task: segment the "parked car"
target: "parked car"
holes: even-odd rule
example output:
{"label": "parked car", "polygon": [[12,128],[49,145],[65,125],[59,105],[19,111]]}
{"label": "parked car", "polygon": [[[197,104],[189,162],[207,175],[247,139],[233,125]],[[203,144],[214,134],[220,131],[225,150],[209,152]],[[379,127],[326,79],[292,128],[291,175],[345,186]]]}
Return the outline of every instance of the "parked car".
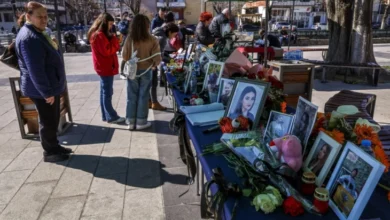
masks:
{"label": "parked car", "polygon": [[[284,28],[290,29],[290,23],[286,22],[276,22],[273,26],[273,28],[271,29],[276,30],[282,30],[280,29]],[[293,28],[297,28],[296,25],[292,25]]]}
{"label": "parked car", "polygon": [[328,30],[327,24],[325,23],[316,23],[310,28],[312,29],[320,31],[323,30]]}
{"label": "parked car", "polygon": [[246,32],[258,32],[260,30],[260,26],[251,24],[245,24],[242,26],[242,30]]}

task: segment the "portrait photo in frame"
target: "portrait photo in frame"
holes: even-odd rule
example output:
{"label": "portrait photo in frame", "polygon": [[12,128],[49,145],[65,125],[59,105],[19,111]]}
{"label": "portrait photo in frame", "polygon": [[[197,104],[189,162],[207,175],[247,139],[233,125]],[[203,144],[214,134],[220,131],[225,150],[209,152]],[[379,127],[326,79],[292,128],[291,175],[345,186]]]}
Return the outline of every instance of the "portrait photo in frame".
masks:
{"label": "portrait photo in frame", "polygon": [[184,92],[185,94],[189,92],[189,85],[191,80],[192,74],[192,63],[190,63],[188,67],[188,69],[186,75],[185,81],[183,87]]}
{"label": "portrait photo in frame", "polygon": [[231,96],[230,97],[224,116],[234,119],[241,115],[250,119],[253,123],[253,129],[257,128],[263,109],[265,101],[267,97],[270,85],[269,83],[255,80],[240,79],[236,79]]}
{"label": "portrait photo in frame", "polygon": [[321,187],[336,159],[339,153],[341,148],[341,144],[336,141],[325,133],[321,131],[317,137],[304,163],[304,170],[313,172],[316,176],[316,185]]}
{"label": "portrait photo in frame", "polygon": [[218,95],[217,102],[221,103],[225,106],[227,106],[230,97],[232,93],[235,80],[231,79],[223,78],[222,77],[219,86],[219,90]]}
{"label": "portrait photo in frame", "polygon": [[359,219],[377,184],[384,171],[385,166],[351,142],[347,142],[329,181],[326,187],[329,192],[329,205],[336,214],[341,220],[352,220]]}
{"label": "portrait photo in frame", "polygon": [[274,139],[282,137],[290,133],[293,123],[294,119],[294,115],[285,114],[280,112],[275,111],[271,111],[270,114],[268,122],[264,132],[264,143],[267,144]]}
{"label": "portrait photo in frame", "polygon": [[295,117],[291,134],[294,135],[300,139],[302,147],[304,150],[304,155],[306,155],[306,146],[312,130],[314,126],[316,119],[318,108],[319,107],[315,105],[309,101],[304,98],[300,96],[298,102],[296,110]]}
{"label": "portrait photo in frame", "polygon": [[206,72],[202,90],[204,91],[208,91],[210,99],[210,103],[212,103],[217,102],[219,87],[220,80],[222,76],[224,68],[224,63],[222,62],[214,61],[210,61],[208,64],[207,70]]}

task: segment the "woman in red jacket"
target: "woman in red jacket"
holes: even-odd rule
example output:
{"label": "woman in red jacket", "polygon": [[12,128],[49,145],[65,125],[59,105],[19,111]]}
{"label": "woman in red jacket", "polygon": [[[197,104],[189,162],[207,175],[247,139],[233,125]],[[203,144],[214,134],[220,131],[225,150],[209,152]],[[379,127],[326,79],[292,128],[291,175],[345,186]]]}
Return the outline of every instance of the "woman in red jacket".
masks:
{"label": "woman in red jacket", "polygon": [[116,37],[114,33],[109,33],[114,23],[114,19],[109,13],[103,13],[95,20],[88,33],[88,38],[91,44],[94,67],[95,70],[101,79],[101,83],[100,101],[102,116],[102,120],[111,123],[120,123],[125,121],[125,119],[118,116],[112,105],[113,85],[114,77],[119,71],[119,66],[117,54],[120,48],[118,39]]}

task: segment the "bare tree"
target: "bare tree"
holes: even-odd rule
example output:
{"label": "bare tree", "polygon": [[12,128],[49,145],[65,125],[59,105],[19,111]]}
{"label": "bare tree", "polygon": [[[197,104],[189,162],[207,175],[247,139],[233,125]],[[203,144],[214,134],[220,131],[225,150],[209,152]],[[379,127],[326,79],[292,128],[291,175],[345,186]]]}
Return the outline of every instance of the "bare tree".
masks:
{"label": "bare tree", "polygon": [[382,18],[381,25],[380,29],[385,29],[387,26],[387,21],[390,11],[390,0],[385,0],[381,2],[386,5],[385,6],[384,12]]}
{"label": "bare tree", "polygon": [[[372,18],[373,0],[327,0],[327,10],[329,34],[329,47],[326,60],[331,62],[354,63],[359,63],[364,64],[370,62],[376,63],[373,51],[372,30],[372,26],[371,22]],[[333,75],[337,72],[347,71],[344,69],[326,68],[327,74]],[[352,70],[352,73],[359,73],[358,70]],[[369,77],[366,78],[371,82]]]}
{"label": "bare tree", "polygon": [[72,5],[74,9],[71,9],[71,12],[75,14],[77,19],[77,22],[86,24],[93,19],[93,17],[100,13],[100,8],[98,4],[93,0],[69,0],[68,3]]}
{"label": "bare tree", "polygon": [[140,13],[141,7],[141,1],[143,0],[122,0],[122,3],[128,7],[134,15],[136,15]]}

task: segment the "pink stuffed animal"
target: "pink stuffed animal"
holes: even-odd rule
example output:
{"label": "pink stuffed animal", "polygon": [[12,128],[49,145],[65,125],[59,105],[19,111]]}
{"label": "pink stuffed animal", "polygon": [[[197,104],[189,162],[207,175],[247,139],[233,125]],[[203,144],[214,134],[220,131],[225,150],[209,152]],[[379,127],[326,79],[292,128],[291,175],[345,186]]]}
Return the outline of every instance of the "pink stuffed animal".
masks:
{"label": "pink stuffed animal", "polygon": [[298,172],[302,165],[303,156],[302,155],[302,147],[300,141],[296,136],[292,135],[286,135],[286,136],[279,138],[273,140],[270,144],[271,149],[273,152],[277,152],[277,158],[283,163],[285,163],[296,172]]}

